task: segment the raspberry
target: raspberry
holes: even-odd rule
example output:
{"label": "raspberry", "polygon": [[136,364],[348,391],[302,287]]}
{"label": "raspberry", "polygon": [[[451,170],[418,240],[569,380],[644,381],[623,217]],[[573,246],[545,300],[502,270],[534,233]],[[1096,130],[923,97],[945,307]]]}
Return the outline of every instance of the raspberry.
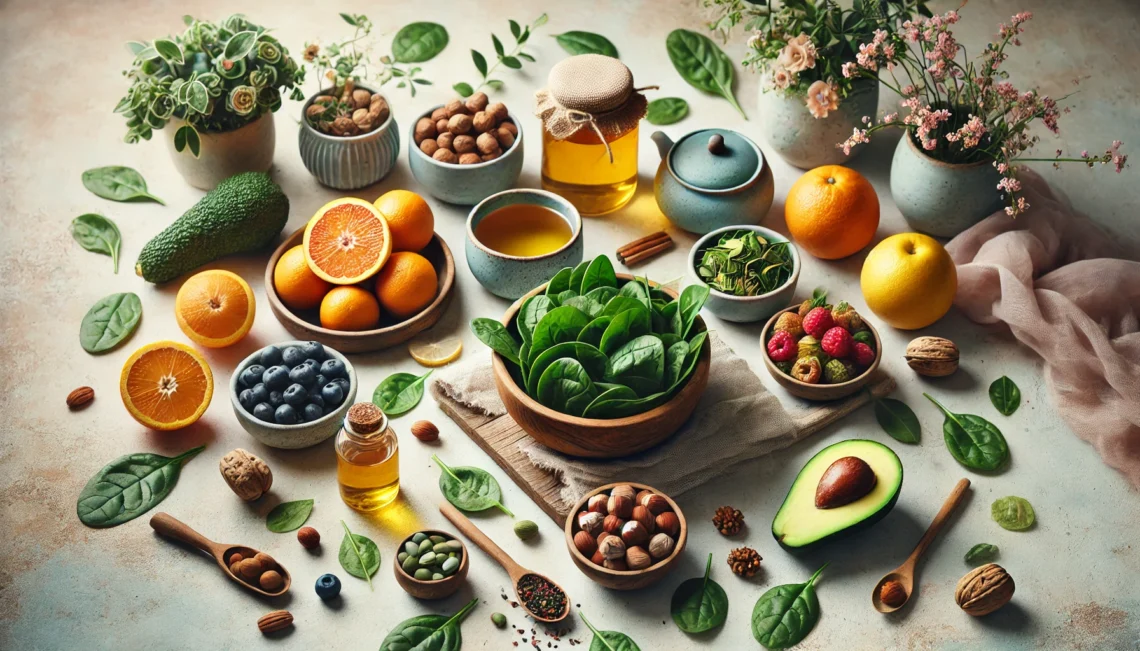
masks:
{"label": "raspberry", "polygon": [[875,353],[871,347],[864,343],[860,342],[855,342],[853,348],[853,355],[855,362],[859,367],[864,368],[869,367],[874,361],[876,357]]}
{"label": "raspberry", "polygon": [[824,307],[818,307],[811,310],[803,319],[803,327],[806,333],[820,340],[827,331],[834,327],[834,320],[830,311]]}
{"label": "raspberry", "polygon": [[820,342],[822,348],[829,356],[837,358],[845,358],[851,354],[852,340],[850,333],[842,327],[836,326],[827,330]]}
{"label": "raspberry", "polygon": [[772,334],[767,344],[767,349],[770,359],[775,362],[781,362],[790,361],[796,359],[797,353],[797,347],[794,339],[787,331],[777,331]]}

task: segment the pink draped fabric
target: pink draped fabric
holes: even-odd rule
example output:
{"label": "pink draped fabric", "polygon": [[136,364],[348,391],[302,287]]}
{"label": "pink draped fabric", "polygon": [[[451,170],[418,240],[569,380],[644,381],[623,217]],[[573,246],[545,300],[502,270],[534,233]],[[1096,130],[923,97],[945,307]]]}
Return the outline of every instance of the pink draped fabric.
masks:
{"label": "pink draped fabric", "polygon": [[1059,414],[1080,437],[1094,446],[1108,465],[1121,471],[1136,488],[1140,488],[1140,263],[1094,224],[1053,193],[1040,175],[1029,172],[1020,175],[1027,201],[1032,205],[1028,212],[1014,219],[999,211],[956,237],[946,246],[958,267],[959,285],[955,303],[972,321],[985,324],[1006,323],[1016,338],[1043,358],[1045,377]]}

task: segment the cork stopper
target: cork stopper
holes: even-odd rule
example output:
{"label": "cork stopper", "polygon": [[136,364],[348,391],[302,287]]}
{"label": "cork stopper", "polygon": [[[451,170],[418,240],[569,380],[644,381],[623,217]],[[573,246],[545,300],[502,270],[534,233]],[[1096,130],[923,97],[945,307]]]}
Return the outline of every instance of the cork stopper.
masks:
{"label": "cork stopper", "polygon": [[386,417],[382,410],[370,402],[361,402],[354,405],[347,411],[346,422],[352,431],[362,435],[374,433],[381,429],[386,421]]}

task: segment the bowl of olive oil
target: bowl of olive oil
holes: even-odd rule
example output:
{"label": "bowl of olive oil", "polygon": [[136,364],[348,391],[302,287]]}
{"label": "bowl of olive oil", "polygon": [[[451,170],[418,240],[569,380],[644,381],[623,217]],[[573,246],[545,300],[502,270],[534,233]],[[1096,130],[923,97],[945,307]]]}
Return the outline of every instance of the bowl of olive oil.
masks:
{"label": "bowl of olive oil", "polygon": [[575,207],[560,196],[547,191],[532,189],[516,189],[501,192],[486,198],[472,209],[467,221],[466,254],[469,269],[479,282],[492,293],[503,298],[517,299],[564,267],[575,267],[583,258],[582,220]]}

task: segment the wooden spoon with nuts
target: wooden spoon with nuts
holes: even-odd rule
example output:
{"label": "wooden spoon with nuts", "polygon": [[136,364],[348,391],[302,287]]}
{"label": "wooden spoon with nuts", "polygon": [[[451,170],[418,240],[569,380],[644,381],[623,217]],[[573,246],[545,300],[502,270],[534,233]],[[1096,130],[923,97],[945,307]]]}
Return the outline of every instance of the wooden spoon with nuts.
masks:
{"label": "wooden spoon with nuts", "polygon": [[[267,555],[252,548],[240,545],[218,543],[208,539],[184,523],[164,512],[160,512],[151,517],[150,524],[158,534],[180,541],[196,548],[213,557],[224,573],[244,588],[264,596],[274,597],[284,595],[291,587],[291,579],[287,570]],[[248,574],[238,575],[231,570],[228,559],[236,553],[241,555],[245,566],[239,566],[239,572],[246,570]],[[275,590],[265,590],[258,584],[259,578],[268,586],[278,585]],[[263,559],[267,559],[271,567],[267,567]],[[268,579],[263,575],[278,575]]]}

